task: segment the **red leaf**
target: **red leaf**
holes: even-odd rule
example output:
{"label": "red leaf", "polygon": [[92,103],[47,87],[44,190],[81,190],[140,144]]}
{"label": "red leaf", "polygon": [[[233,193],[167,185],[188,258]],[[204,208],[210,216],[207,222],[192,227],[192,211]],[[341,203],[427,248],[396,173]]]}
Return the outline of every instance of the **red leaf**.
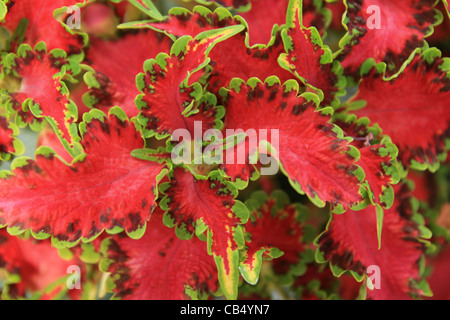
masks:
{"label": "red leaf", "polygon": [[329,47],[324,45],[318,32],[315,28],[305,28],[302,19],[302,1],[291,1],[288,8],[287,23],[288,29],[281,31],[286,53],[280,56],[280,65],[294,74],[306,85],[309,85],[322,91],[320,95],[324,97],[322,105],[326,106],[340,103],[337,97],[344,94],[345,79],[341,78],[342,69],[338,61],[333,60],[331,51]]}
{"label": "red leaf", "polygon": [[157,209],[148,225],[148,230],[140,240],[134,240],[122,235],[110,238],[103,243],[104,252],[107,257],[107,269],[115,283],[114,295],[119,298],[137,300],[175,300],[190,299],[189,291],[198,291],[200,295],[216,292],[218,288],[216,267],[213,258],[208,255],[206,243],[196,238],[189,240],[181,240],[161,222],[161,212]]}
{"label": "red leaf", "polygon": [[380,133],[375,129],[369,127],[369,120],[366,118],[357,120],[355,116],[349,116],[344,119],[337,114],[338,119],[334,121],[344,132],[348,136],[354,139],[350,144],[354,146],[360,151],[361,156],[357,163],[365,171],[365,179],[368,185],[372,195],[373,202],[388,207],[392,206],[393,197],[391,184],[397,184],[400,178],[400,173],[395,162],[398,152],[397,148],[391,143],[389,137],[382,137]]}
{"label": "red leaf", "polygon": [[[90,66],[95,69],[96,73],[90,74],[95,78],[91,80],[87,80],[87,84],[91,87],[91,90],[83,99],[88,106],[98,108],[106,112],[113,106],[120,106],[126,112],[127,116],[132,117],[137,116],[139,112],[134,101],[139,92],[136,86],[135,79],[137,74],[141,72],[144,62],[148,59],[156,57],[158,53],[163,52],[169,53],[171,43],[170,39],[159,33],[150,30],[133,34],[128,34],[121,38],[113,40],[106,40],[95,38],[90,39],[90,46],[87,56],[87,60]],[[128,52],[127,48],[133,48],[133,53]],[[110,57],[105,60],[105,56]]]}
{"label": "red leaf", "polygon": [[[7,95],[8,101],[12,108],[19,112],[19,123],[29,123],[33,128],[35,125],[34,117],[47,119],[61,138],[68,142],[71,146],[73,137],[75,135],[73,127],[74,123],[77,119],[77,113],[76,106],[68,98],[68,91],[66,86],[62,80],[66,77],[70,77],[78,73],[76,61],[68,60],[65,53],[57,49],[47,53],[45,44],[39,43],[34,50],[26,44],[19,47],[17,55],[11,54],[3,60],[3,64],[8,75],[12,77],[17,76],[21,78],[21,83],[19,88]],[[26,113],[25,119],[21,116]]]}
{"label": "red leaf", "polygon": [[143,147],[144,141],[131,123],[124,119],[123,112],[114,111],[107,119],[101,111],[91,112],[82,125],[84,136],[81,142],[87,155],[78,157],[70,167],[56,157],[53,150],[47,148],[39,149],[36,154],[36,160],[19,158],[13,165],[13,174],[4,174],[0,184],[0,225],[7,225],[17,232],[30,228],[39,238],[51,236],[62,243],[56,243],[62,246],[71,245],[80,239],[91,239],[106,229],[112,231],[118,228],[124,229],[133,236],[139,236],[155,204],[155,194],[160,174],[165,172],[164,165],[153,162],[139,160],[129,155],[132,150]]}
{"label": "red leaf", "polygon": [[246,281],[253,285],[257,283],[263,259],[268,259],[277,258],[272,262],[275,273],[280,274],[287,274],[291,268],[299,263],[300,259],[300,254],[304,249],[304,245],[302,242],[303,230],[299,220],[301,209],[297,206],[289,204],[283,199],[287,195],[274,193],[269,198],[264,194],[259,194],[255,195],[246,203],[251,211],[251,215],[250,219],[245,226],[245,231],[247,235],[246,248],[244,256],[240,269]]}
{"label": "red leaf", "polygon": [[379,267],[379,280],[373,285],[379,285],[380,287],[368,292],[368,299],[386,299],[391,300],[412,298],[409,294],[420,295],[420,291],[413,286],[410,280],[420,281],[419,261],[422,257],[425,245],[421,239],[421,226],[417,222],[417,215],[414,211],[410,188],[405,184],[395,186],[395,201],[392,208],[384,211],[384,215],[381,239],[381,248],[378,247],[377,224],[377,216],[375,206],[371,206],[359,212],[349,211],[340,215],[333,215],[324,233],[318,238],[317,242],[325,259],[330,261],[334,269],[351,270],[357,277],[361,277],[366,273],[369,266]]}
{"label": "red leaf", "polygon": [[12,0],[7,3],[8,11],[3,26],[10,31],[11,35],[15,31],[23,19],[27,19],[27,23],[24,38],[24,42],[34,46],[41,41],[45,42],[49,50],[57,48],[62,49],[70,54],[76,53],[80,53],[81,49],[84,45],[84,40],[82,36],[70,33],[62,24],[68,15],[66,14],[60,14],[55,20],[54,15],[54,10],[64,7],[68,7],[86,2],[84,0]]}
{"label": "red leaf", "polygon": [[[164,192],[165,196],[161,203],[161,207],[166,210],[165,219],[166,224],[172,227],[176,226],[176,234],[183,239],[188,239],[192,237],[195,230],[201,226],[205,226],[211,236],[211,251],[215,258],[219,269],[219,280],[225,295],[233,295],[237,289],[239,255],[237,250],[239,246],[238,240],[240,231],[239,225],[246,219],[237,209],[235,198],[238,192],[216,175],[212,175],[206,180],[197,180],[190,172],[177,167],[174,171],[169,184]],[[242,205],[239,201],[238,205]]]}
{"label": "red leaf", "polygon": [[352,110],[352,104],[348,105],[350,111],[360,117],[368,117],[372,123],[377,123],[386,135],[390,136],[393,143],[399,148],[399,158],[405,166],[413,165],[413,167],[422,170],[428,166],[431,169],[435,169],[439,162],[438,156],[446,152],[445,140],[450,137],[450,103],[450,82],[448,66],[448,59],[439,59],[440,52],[435,49],[425,50],[421,55],[417,54],[411,62],[399,76],[391,80],[384,79],[382,69],[369,62],[364,67],[366,71],[357,93],[351,100],[351,104],[362,99],[366,102],[363,108]]}
{"label": "red leaf", "polygon": [[[7,283],[8,290],[7,295],[12,298],[24,297],[28,293],[34,293],[45,289],[58,280],[67,275],[67,270],[70,265],[77,265],[78,261],[72,260],[68,261],[62,260],[56,249],[52,247],[49,241],[37,241],[33,239],[22,239],[9,235],[5,229],[0,229],[0,267],[8,272],[9,276],[20,277],[19,282]],[[58,290],[46,296],[47,300],[51,298],[59,292]]]}
{"label": "red leaf", "polygon": [[[347,141],[342,139],[342,133],[330,123],[330,109],[317,110],[318,99],[316,95],[308,93],[299,96],[297,82],[289,81],[282,86],[277,79],[273,77],[266,79],[265,83],[252,79],[247,84],[239,79],[233,81],[226,97],[225,107],[227,111],[225,119],[225,129],[255,130],[259,138],[261,128],[267,132],[278,129],[279,139],[279,146],[274,145],[275,141],[271,142],[285,173],[290,178],[291,183],[298,192],[306,193],[315,204],[322,206],[327,201],[336,205],[341,204],[345,206],[355,204],[362,200],[360,192],[360,184],[355,174],[356,168],[354,157],[350,155],[354,150],[348,146]],[[247,155],[253,151],[246,149]]]}
{"label": "red leaf", "polygon": [[144,73],[139,74],[137,78],[138,89],[143,93],[137,97],[136,103],[141,112],[139,116],[139,121],[144,127],[146,137],[156,135],[160,137],[165,137],[177,129],[190,129],[195,120],[206,122],[211,122],[210,113],[206,116],[202,113],[198,113],[187,119],[184,115],[191,107],[198,108],[198,101],[203,95],[203,89],[198,82],[203,75],[202,70],[208,62],[207,54],[216,43],[224,40],[242,31],[243,26],[232,26],[214,31],[208,31],[194,38],[187,36],[178,39],[172,47],[170,55],[160,54],[154,59],[148,60],[144,66]]}
{"label": "red leaf", "polygon": [[[433,0],[406,0],[402,1],[380,0],[347,0],[347,12],[345,20],[348,32],[342,44],[342,50],[338,57],[347,73],[356,76],[362,63],[369,58],[374,58],[377,62],[387,62],[389,74],[397,72],[401,66],[408,58],[415,48],[422,47],[424,43],[424,39],[432,33],[433,26],[440,22],[440,13],[434,9],[437,1]],[[379,20],[379,27],[376,20]]]}

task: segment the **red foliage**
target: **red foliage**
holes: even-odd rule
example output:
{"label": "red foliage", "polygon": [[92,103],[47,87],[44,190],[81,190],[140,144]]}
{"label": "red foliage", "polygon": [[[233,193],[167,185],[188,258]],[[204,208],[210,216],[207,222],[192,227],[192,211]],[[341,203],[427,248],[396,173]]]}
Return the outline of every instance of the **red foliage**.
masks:
{"label": "red foliage", "polygon": [[[117,299],[195,299],[199,298],[264,299],[286,297],[304,299],[421,299],[434,293],[435,299],[450,299],[445,286],[448,275],[449,210],[450,68],[447,40],[449,20],[448,1],[422,0],[201,0],[198,6],[177,0],[183,8],[171,8],[166,16],[159,12],[165,1],[0,0],[0,23],[4,30],[0,52],[0,298],[104,298],[106,290]],[[76,265],[83,271],[82,290],[71,290],[67,285],[68,267]]]}

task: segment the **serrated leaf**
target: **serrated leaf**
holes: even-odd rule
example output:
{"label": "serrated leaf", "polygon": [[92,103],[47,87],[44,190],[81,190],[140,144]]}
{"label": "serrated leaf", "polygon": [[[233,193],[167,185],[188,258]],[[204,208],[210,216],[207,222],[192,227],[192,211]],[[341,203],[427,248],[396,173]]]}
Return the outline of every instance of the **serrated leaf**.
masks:
{"label": "serrated leaf", "polygon": [[318,31],[315,27],[306,28],[303,23],[302,16],[302,1],[296,0],[290,0],[289,5],[286,23],[287,29],[282,31],[282,36],[286,53],[280,56],[279,62],[282,67],[296,75],[305,85],[309,85],[320,90],[319,94],[323,99],[323,106],[336,105],[340,102],[337,97],[344,94],[345,81],[342,77],[342,69],[338,61],[334,61],[332,57],[332,53],[329,47],[324,44]]}
{"label": "serrated leaf", "polygon": [[414,220],[415,212],[412,203],[411,193],[407,184],[395,185],[395,201],[393,206],[389,209],[384,210],[384,217],[381,238],[381,247],[379,249],[376,207],[372,205],[361,211],[348,211],[341,215],[331,215],[326,231],[317,238],[317,244],[325,259],[330,261],[333,272],[349,270],[353,272],[358,281],[364,277],[371,266],[370,276],[374,276],[374,290],[366,292],[369,299],[410,299],[412,295],[420,295],[419,291],[415,290],[410,284],[411,279],[420,280],[419,263],[426,245],[419,232],[419,226]]}
{"label": "serrated leaf", "polygon": [[[19,124],[28,122],[32,130],[35,123],[35,118],[43,118],[49,122],[64,144],[67,149],[72,149],[74,143],[77,139],[77,134],[74,122],[78,119],[78,114],[76,106],[68,98],[68,89],[63,81],[66,76],[75,76],[79,71],[78,64],[74,61],[67,58],[64,52],[61,56],[59,51],[54,50],[48,53],[46,51],[45,44],[39,43],[34,50],[26,44],[19,47],[17,55],[13,54],[9,54],[7,60],[2,61],[4,71],[10,78],[18,77],[22,80],[19,87],[10,91],[4,90],[5,103],[13,111],[18,112],[18,122]],[[76,153],[76,151],[70,150],[71,152]]]}
{"label": "serrated leaf", "polygon": [[184,115],[187,108],[192,108],[192,104],[198,103],[203,93],[202,87],[198,82],[203,75],[202,70],[209,61],[207,57],[209,52],[216,43],[231,37],[242,30],[243,26],[232,26],[225,28],[203,32],[195,38],[187,36],[178,39],[172,47],[170,55],[160,54],[154,59],[148,60],[144,65],[145,73],[138,74],[137,79],[138,88],[144,93],[136,97],[136,103],[141,112],[138,119],[144,128],[144,136],[151,136],[164,137],[178,129],[190,129],[195,120],[209,122],[201,112],[194,115],[188,120]]}
{"label": "serrated leaf", "polygon": [[[377,63],[384,62],[388,65],[387,71],[391,75],[396,73],[414,50],[424,45],[424,39],[433,32],[433,26],[439,24],[442,20],[442,14],[434,8],[438,1],[432,0],[421,1],[417,0],[408,0],[395,2],[388,0],[346,0],[347,11],[343,20],[348,31],[346,35],[341,41],[340,45],[342,49],[337,57],[341,62],[347,73],[357,77],[362,63],[369,58],[373,58]],[[387,34],[390,40],[386,41]]]}
{"label": "serrated leaf", "polygon": [[81,239],[91,240],[101,233],[104,229],[113,230],[118,227],[126,230],[131,236],[142,229],[149,218],[155,203],[158,182],[166,170],[164,164],[139,160],[130,155],[131,150],[143,147],[144,142],[132,123],[127,120],[122,120],[113,114],[101,117],[93,112],[85,115],[85,121],[81,124],[83,135],[82,145],[86,154],[75,158],[70,166],[59,159],[49,147],[42,147],[36,151],[36,160],[28,159],[16,159],[12,166],[13,175],[0,180],[0,225],[15,229],[19,233],[29,229],[38,236],[52,236],[53,244],[59,247],[72,246]]}
{"label": "serrated leaf", "polygon": [[216,266],[213,258],[207,254],[206,243],[196,238],[187,241],[181,240],[168,228],[162,222],[162,213],[157,208],[149,223],[148,230],[140,240],[133,240],[125,236],[121,235],[108,239],[104,242],[103,254],[106,256],[105,260],[107,267],[106,271],[111,273],[111,279],[115,285],[113,290],[116,298],[139,300],[182,300],[190,298],[188,292],[194,290],[200,295],[216,292],[218,287]]}
{"label": "serrated leaf", "polygon": [[366,101],[366,106],[360,109],[348,111],[360,117],[368,117],[373,124],[377,123],[382,130],[384,134],[388,135],[399,150],[399,159],[406,168],[412,166],[422,170],[428,168],[433,171],[438,168],[440,156],[449,151],[446,142],[450,136],[450,106],[447,102],[450,98],[450,79],[447,58],[439,58],[440,54],[439,50],[432,48],[421,53],[417,53],[399,76],[392,79],[385,79],[384,68],[377,70],[377,66],[372,63],[367,75],[363,75],[357,94],[349,101]]}
{"label": "serrated leaf", "polygon": [[388,208],[392,205],[393,199],[392,185],[397,183],[400,178],[400,170],[395,160],[397,156],[398,150],[390,141],[387,137],[382,137],[376,129],[369,126],[369,121],[367,118],[357,119],[354,115],[345,117],[341,115],[336,115],[337,119],[333,122],[340,127],[346,135],[354,140],[350,143],[359,149],[361,156],[357,163],[363,170],[365,174],[365,178],[371,193],[371,199],[372,203],[380,204]]}
{"label": "serrated leaf", "polygon": [[[299,217],[304,212],[299,212],[297,207],[288,203],[283,203],[282,199],[278,199],[278,194],[273,194],[256,208],[252,207],[249,221],[245,224],[246,242],[246,246],[240,266],[241,273],[247,282],[254,285],[258,282],[263,260],[273,260],[273,269],[276,274],[283,275],[288,273],[292,267],[298,264],[301,258],[299,254],[304,251],[305,247],[302,242],[303,232]],[[248,202],[252,203],[253,196]]]}
{"label": "serrated leaf", "polygon": [[[299,95],[297,82],[287,82],[282,85],[277,81],[268,78],[265,84],[256,79],[251,79],[247,84],[241,80],[232,81],[231,87],[226,93],[226,99],[225,108],[227,112],[224,121],[224,129],[233,130],[242,129],[245,133],[249,130],[255,133],[258,141],[262,141],[262,134],[266,133],[265,140],[278,132],[279,142],[275,138],[271,141],[272,147],[272,167],[279,159],[283,172],[290,178],[291,183],[298,192],[307,194],[310,199],[319,206],[323,206],[325,202],[350,206],[362,201],[362,196],[360,192],[360,183],[354,172],[357,168],[354,163],[359,155],[348,145],[341,132],[330,123],[330,114],[317,108],[319,98],[311,93]],[[246,159],[254,152],[243,145]],[[223,170],[228,171],[227,167],[233,168],[234,163],[224,163]],[[239,152],[239,146],[235,153]],[[261,149],[262,153],[267,152]]]}
{"label": "serrated leaf", "polygon": [[[85,74],[85,82],[91,90],[82,98],[89,107],[101,109],[106,113],[112,106],[120,106],[130,118],[138,115],[139,111],[135,104],[134,99],[140,93],[136,87],[136,75],[141,72],[144,63],[147,59],[156,57],[160,52],[169,53],[172,41],[151,30],[136,33],[128,34],[121,38],[112,40],[107,40],[95,38],[91,39],[90,46],[86,59],[95,72],[89,72]],[[126,48],[133,48],[133,54],[129,53]],[[108,59],[104,58],[108,55]]]}
{"label": "serrated leaf", "polygon": [[184,239],[192,238],[199,223],[204,231],[206,227],[211,239],[211,250],[219,269],[219,279],[222,289],[227,297],[231,299],[237,295],[238,277],[238,262],[239,256],[237,250],[242,244],[238,234],[239,225],[246,222],[245,206],[242,213],[237,211],[236,190],[217,177],[211,176],[206,180],[198,180],[188,171],[181,168],[173,170],[173,175],[170,179],[170,184],[164,192],[165,196],[161,202],[161,207],[166,211],[165,216],[166,224],[171,227],[175,227],[177,235]]}

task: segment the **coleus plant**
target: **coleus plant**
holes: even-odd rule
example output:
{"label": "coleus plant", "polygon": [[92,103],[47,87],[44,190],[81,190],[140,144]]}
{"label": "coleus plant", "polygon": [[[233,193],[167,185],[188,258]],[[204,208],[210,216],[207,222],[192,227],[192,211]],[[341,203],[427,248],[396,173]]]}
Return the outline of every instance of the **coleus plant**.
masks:
{"label": "coleus plant", "polygon": [[[438,0],[350,0],[325,2],[321,0],[259,0],[178,2],[164,14],[168,2],[144,0],[38,0],[1,0],[0,9],[2,26],[0,132],[0,225],[0,288],[2,298],[145,299],[268,299],[280,297],[302,299],[420,299],[430,297],[436,285],[438,298],[450,296],[439,283],[448,276],[448,244],[450,232],[448,152],[450,148],[450,60],[447,52],[427,44],[427,39],[449,14],[438,10]],[[183,156],[195,155],[193,161],[178,162],[175,156],[181,131],[187,134],[182,138]],[[69,286],[74,265],[79,272],[79,286]],[[265,176],[269,157],[280,169]],[[232,161],[210,161],[231,152]],[[261,143],[251,149],[252,131]],[[222,139],[230,130],[237,135]],[[235,163],[234,154],[245,160]]]}

